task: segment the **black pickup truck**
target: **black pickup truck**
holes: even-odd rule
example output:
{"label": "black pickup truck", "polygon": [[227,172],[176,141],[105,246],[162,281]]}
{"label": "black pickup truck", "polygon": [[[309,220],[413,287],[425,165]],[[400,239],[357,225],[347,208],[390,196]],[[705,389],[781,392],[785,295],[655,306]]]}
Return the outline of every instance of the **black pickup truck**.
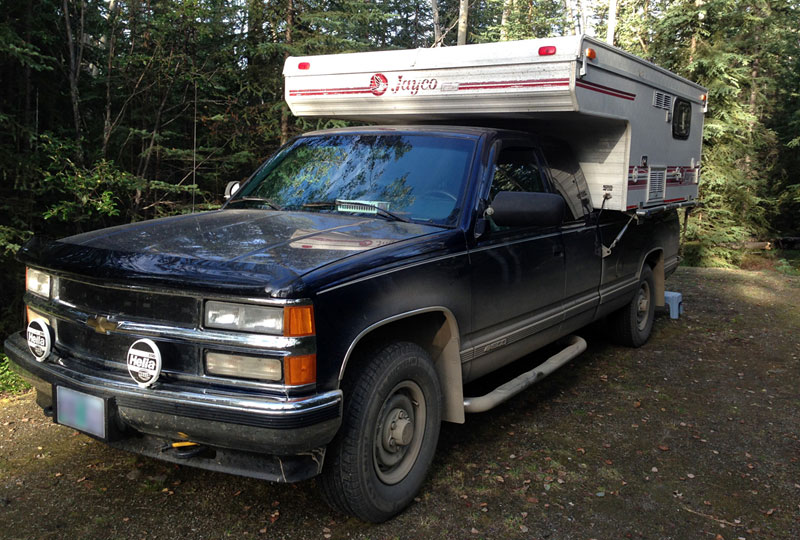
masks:
{"label": "black pickup truck", "polygon": [[[294,139],[257,170],[220,210],[143,222],[91,232],[48,243],[33,240],[18,253],[26,268],[27,330],[11,336],[4,345],[13,366],[36,387],[38,404],[56,421],[124,449],[170,461],[280,482],[298,481],[320,474],[324,495],[333,507],[368,521],[384,521],[408,505],[422,485],[436,448],[441,421],[463,422],[465,412],[484,410],[503,400],[503,396],[464,397],[464,385],[608,315],[610,333],[622,344],[641,346],[651,333],[655,305],[663,302],[663,280],[678,266],[678,217],[673,209],[643,219],[591,207],[584,178],[567,144],[517,131],[479,127],[416,126],[355,128],[314,132]],[[562,362],[548,365],[499,393],[509,396]]]}

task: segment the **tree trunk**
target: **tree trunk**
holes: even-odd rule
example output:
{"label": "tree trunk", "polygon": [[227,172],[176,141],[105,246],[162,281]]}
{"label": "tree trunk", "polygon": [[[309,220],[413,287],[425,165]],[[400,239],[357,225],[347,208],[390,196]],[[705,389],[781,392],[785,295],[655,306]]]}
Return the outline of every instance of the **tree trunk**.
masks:
{"label": "tree trunk", "polygon": [[432,15],[434,34],[434,47],[440,47],[442,44],[442,32],[439,17],[439,9],[437,0],[431,0],[431,5]]}
{"label": "tree trunk", "polygon": [[[24,90],[25,94],[24,99],[23,124],[22,136],[19,145],[20,149],[25,152],[29,151],[31,147],[31,134],[36,129],[31,129],[32,119],[32,91],[31,70],[30,65],[26,63],[23,71],[24,83]],[[24,19],[25,25],[25,41],[31,44],[32,6],[33,2],[29,0],[26,4],[25,15]]]}
{"label": "tree trunk", "polygon": [[571,26],[572,26],[573,35],[577,35],[578,31],[575,14],[572,3],[572,0],[564,0],[564,2]]}
{"label": "tree trunk", "polygon": [[[285,38],[287,49],[284,55],[284,60],[289,57],[290,54],[288,49],[292,44],[292,33],[294,21],[294,0],[287,0],[287,6],[286,29]],[[289,112],[284,102],[284,105],[282,111],[280,128],[281,132],[280,139],[281,145],[285,144],[289,138]],[[285,91],[285,82],[284,84],[284,93]]]}
{"label": "tree trunk", "polygon": [[609,7],[607,27],[607,31],[606,42],[610,45],[614,46],[614,37],[616,29],[617,17],[617,0],[609,0]]}
{"label": "tree trunk", "polygon": [[115,52],[116,34],[115,30],[116,26],[117,4],[116,0],[109,0],[109,10],[108,31],[101,41],[107,47],[106,84],[106,96],[102,151],[102,156],[104,160],[107,155],[108,146],[112,130],[111,111],[112,106],[111,93],[111,76]]}
{"label": "tree trunk", "polygon": [[468,14],[469,0],[460,0],[457,45],[466,45],[468,26]]}
{"label": "tree trunk", "polygon": [[581,34],[589,34],[588,23],[588,13],[590,5],[589,0],[579,0],[579,9],[580,31]]}
{"label": "tree trunk", "polygon": [[78,165],[83,165],[83,154],[81,142],[82,133],[81,124],[80,103],[79,90],[78,86],[80,75],[84,43],[85,2],[81,0],[80,5],[80,23],[77,36],[73,36],[69,8],[68,0],[63,0],[64,17],[67,37],[67,44],[70,58],[68,76],[73,117],[76,144],[77,146],[75,159]]}
{"label": "tree trunk", "polygon": [[513,5],[513,0],[504,0],[503,4],[503,8],[501,22],[500,37],[500,41],[507,41],[509,38],[508,25],[509,27],[509,19]]}

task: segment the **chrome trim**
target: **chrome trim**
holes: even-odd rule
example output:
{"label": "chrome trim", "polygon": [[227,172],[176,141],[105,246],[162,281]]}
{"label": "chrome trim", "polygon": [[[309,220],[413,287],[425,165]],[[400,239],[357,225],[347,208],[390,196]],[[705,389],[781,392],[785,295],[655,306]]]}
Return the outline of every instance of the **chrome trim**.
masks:
{"label": "chrome trim", "polygon": [[640,279],[637,274],[637,277],[625,281],[618,285],[610,286],[605,287],[607,288],[601,288],[599,292],[600,292],[601,304],[603,301],[604,297],[609,295],[616,294],[628,287],[636,285]]}
{"label": "chrome trim", "polygon": [[115,290],[123,290],[170,296],[179,296],[205,300],[236,301],[236,302],[278,306],[311,304],[309,299],[292,299],[248,297],[220,294],[207,294],[176,288],[157,286],[145,286],[136,284],[116,283],[111,283],[89,280],[68,274],[47,270],[45,271],[58,278],[76,282],[91,286]]}
{"label": "chrome trim", "polygon": [[[540,327],[556,318],[563,316],[564,312],[562,306],[558,306],[541,315],[538,319],[526,324],[522,327],[510,332],[496,336],[489,340],[478,344],[474,346],[473,360],[479,358],[488,354],[502,349],[537,333]],[[499,342],[505,339],[505,343],[495,346]]]}
{"label": "chrome trim", "polygon": [[563,305],[563,310],[565,314],[565,320],[573,316],[573,311],[588,311],[583,307],[589,304],[591,308],[596,308],[598,305],[591,305],[592,304],[600,304],[600,295],[595,291],[589,294],[577,299]]}
{"label": "chrome trim", "polygon": [[[222,393],[212,393],[205,389],[198,391],[177,388],[159,389],[158,385],[141,390],[135,382],[104,378],[74,370],[64,366],[57,355],[51,354],[49,361],[35,366],[51,375],[69,383],[78,389],[90,393],[95,393],[99,391],[113,393],[115,397],[146,397],[153,400],[181,404],[186,403],[256,414],[275,415],[297,415],[336,404],[342,401],[342,391],[338,389],[306,397],[293,398],[286,396],[249,395],[245,397]],[[37,373],[31,372],[36,378],[42,378]],[[20,349],[17,353],[25,352]],[[27,370],[27,366],[20,366]]]}
{"label": "chrome trim", "polygon": [[[316,348],[316,336],[291,337],[233,332],[173,326],[165,324],[157,324],[115,319],[111,313],[107,317],[117,323],[117,328],[106,334],[122,334],[153,337],[206,346],[250,348],[257,348],[261,353],[279,356],[286,356],[292,353],[314,353]],[[59,300],[48,302],[39,302],[34,300],[35,296],[26,294],[24,300],[31,308],[59,319],[83,324],[96,315],[85,312],[75,306]]]}
{"label": "chrome trim", "polygon": [[170,374],[178,380],[184,380],[195,383],[206,384],[212,384],[237,388],[243,388],[259,390],[265,390],[285,393],[290,392],[294,394],[313,390],[317,387],[315,383],[300,385],[287,385],[276,383],[258,382],[257,380],[247,379],[229,378],[205,374],[199,375],[186,374],[182,372],[163,372]]}

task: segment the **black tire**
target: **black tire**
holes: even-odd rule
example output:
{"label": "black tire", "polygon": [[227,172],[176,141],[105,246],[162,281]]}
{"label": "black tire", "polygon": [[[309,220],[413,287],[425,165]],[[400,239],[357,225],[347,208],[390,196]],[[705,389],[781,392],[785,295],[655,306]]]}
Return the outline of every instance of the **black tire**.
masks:
{"label": "black tire", "polygon": [[625,346],[637,348],[645,344],[649,338],[652,330],[655,308],[655,290],[652,270],[649,265],[645,264],[642,270],[638,287],[630,303],[614,313],[609,319],[611,334],[614,342]]}
{"label": "black tire", "polygon": [[441,423],[441,388],[436,372],[426,352],[416,344],[401,341],[381,348],[358,365],[350,368],[353,372],[342,384],[345,400],[342,426],[327,451],[321,484],[324,497],[333,508],[368,522],[380,523],[402,511],[413,499],[423,484],[436,449]]}

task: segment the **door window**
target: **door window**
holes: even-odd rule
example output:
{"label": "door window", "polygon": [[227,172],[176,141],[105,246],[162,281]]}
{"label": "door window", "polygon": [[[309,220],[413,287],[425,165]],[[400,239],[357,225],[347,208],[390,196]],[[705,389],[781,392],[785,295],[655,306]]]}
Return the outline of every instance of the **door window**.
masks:
{"label": "door window", "polygon": [[490,190],[490,198],[493,199],[496,194],[501,191],[534,192],[550,192],[538,163],[535,150],[529,147],[508,147],[501,151],[496,164],[492,184]]}

